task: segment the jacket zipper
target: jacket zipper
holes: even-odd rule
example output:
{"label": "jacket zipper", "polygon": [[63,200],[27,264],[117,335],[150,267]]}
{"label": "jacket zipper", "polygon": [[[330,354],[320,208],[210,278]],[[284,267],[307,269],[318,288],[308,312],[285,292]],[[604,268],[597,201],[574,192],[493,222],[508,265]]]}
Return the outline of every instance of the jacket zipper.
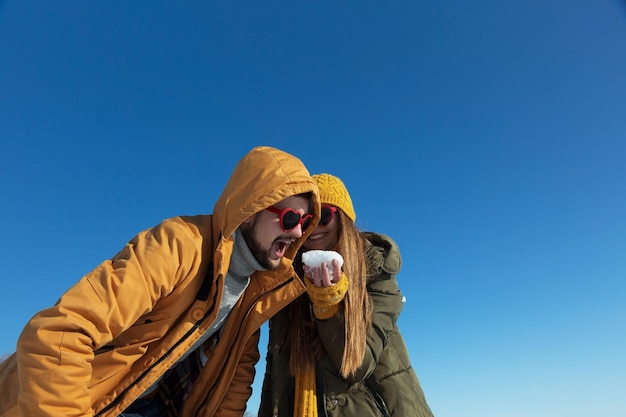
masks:
{"label": "jacket zipper", "polygon": [[[246,312],[246,317],[248,317],[253,305],[259,300],[266,295],[274,291],[276,291],[290,283],[294,280],[293,275],[292,277],[280,285],[269,291],[261,294],[253,300]],[[222,363],[224,364],[228,363],[228,359],[234,351],[228,349],[228,355]],[[198,410],[202,408],[206,403],[208,396],[205,396],[204,400],[203,400],[198,408]],[[243,324],[246,320],[242,320],[239,324],[238,330],[236,333],[240,333]],[[208,392],[211,392],[215,386],[216,381],[214,381],[213,385],[209,388]]]}
{"label": "jacket zipper", "polygon": [[130,389],[131,389],[143,380],[155,367],[161,363],[171,355],[173,351],[191,336],[213,311],[215,307],[215,301],[211,307],[200,320],[197,321],[190,330],[186,333],[163,355],[159,358],[149,367],[114,399],[98,413],[93,416],[95,417],[99,417],[114,407],[123,399]]}

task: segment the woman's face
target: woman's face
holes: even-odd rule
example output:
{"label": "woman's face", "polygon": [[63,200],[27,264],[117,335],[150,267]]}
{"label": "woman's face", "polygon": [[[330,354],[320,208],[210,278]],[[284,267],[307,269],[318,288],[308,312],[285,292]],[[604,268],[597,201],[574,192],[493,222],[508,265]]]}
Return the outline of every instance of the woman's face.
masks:
{"label": "woman's face", "polygon": [[[339,208],[335,211],[331,209],[330,222],[325,225],[319,223],[303,244],[304,248],[308,250],[327,250],[332,247],[337,243],[340,224],[338,212]],[[322,205],[322,211],[325,211],[324,205]]]}

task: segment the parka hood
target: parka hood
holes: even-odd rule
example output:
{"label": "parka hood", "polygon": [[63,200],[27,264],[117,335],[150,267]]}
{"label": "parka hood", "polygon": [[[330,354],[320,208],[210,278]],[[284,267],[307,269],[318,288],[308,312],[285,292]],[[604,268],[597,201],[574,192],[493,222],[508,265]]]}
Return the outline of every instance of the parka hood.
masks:
{"label": "parka hood", "polygon": [[363,232],[368,242],[366,249],[366,256],[368,260],[368,274],[373,274],[377,275],[383,272],[396,275],[400,273],[402,262],[399,248],[396,242],[390,237],[383,234],[372,232]]}
{"label": "parka hood", "polygon": [[220,197],[216,202],[213,211],[214,242],[218,242],[218,253],[219,246],[232,244],[232,234],[246,219],[258,212],[291,196],[304,193],[311,193],[313,221],[305,234],[293,245],[287,250],[286,257],[293,260],[297,250],[312,231],[319,220],[320,214],[320,206],[318,194],[318,187],[305,166],[299,159],[292,155],[276,148],[265,146],[260,146],[254,148],[238,162]]}

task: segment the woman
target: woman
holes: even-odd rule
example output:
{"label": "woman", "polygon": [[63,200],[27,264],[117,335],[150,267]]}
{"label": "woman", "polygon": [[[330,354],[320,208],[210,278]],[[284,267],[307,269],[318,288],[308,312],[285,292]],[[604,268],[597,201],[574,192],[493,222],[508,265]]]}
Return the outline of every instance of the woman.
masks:
{"label": "woman", "polygon": [[[313,175],[319,187],[322,210],[322,219],[303,245],[294,263],[297,271],[304,279],[308,293],[302,295],[270,320],[270,331],[259,417],[368,417],[372,416],[415,417],[431,417],[432,413],[427,404],[416,374],[411,365],[406,346],[397,326],[397,319],[403,307],[401,294],[395,277],[402,265],[399,249],[393,240],[384,235],[359,231],[354,224],[356,216],[350,197],[341,179],[328,174]],[[344,260],[343,269],[334,260],[332,265],[312,268],[302,265],[301,252],[316,249],[340,252]]]}

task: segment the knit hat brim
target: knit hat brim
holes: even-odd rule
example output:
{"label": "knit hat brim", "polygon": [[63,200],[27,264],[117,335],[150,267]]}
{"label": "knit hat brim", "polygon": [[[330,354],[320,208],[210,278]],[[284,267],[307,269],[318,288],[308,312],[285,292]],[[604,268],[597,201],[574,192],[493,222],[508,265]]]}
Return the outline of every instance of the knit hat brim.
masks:
{"label": "knit hat brim", "polygon": [[330,174],[323,173],[313,175],[312,177],[318,185],[320,198],[320,202],[323,204],[328,204],[340,208],[351,220],[354,223],[356,219],[356,215],[351,198],[343,182],[337,177]]}

